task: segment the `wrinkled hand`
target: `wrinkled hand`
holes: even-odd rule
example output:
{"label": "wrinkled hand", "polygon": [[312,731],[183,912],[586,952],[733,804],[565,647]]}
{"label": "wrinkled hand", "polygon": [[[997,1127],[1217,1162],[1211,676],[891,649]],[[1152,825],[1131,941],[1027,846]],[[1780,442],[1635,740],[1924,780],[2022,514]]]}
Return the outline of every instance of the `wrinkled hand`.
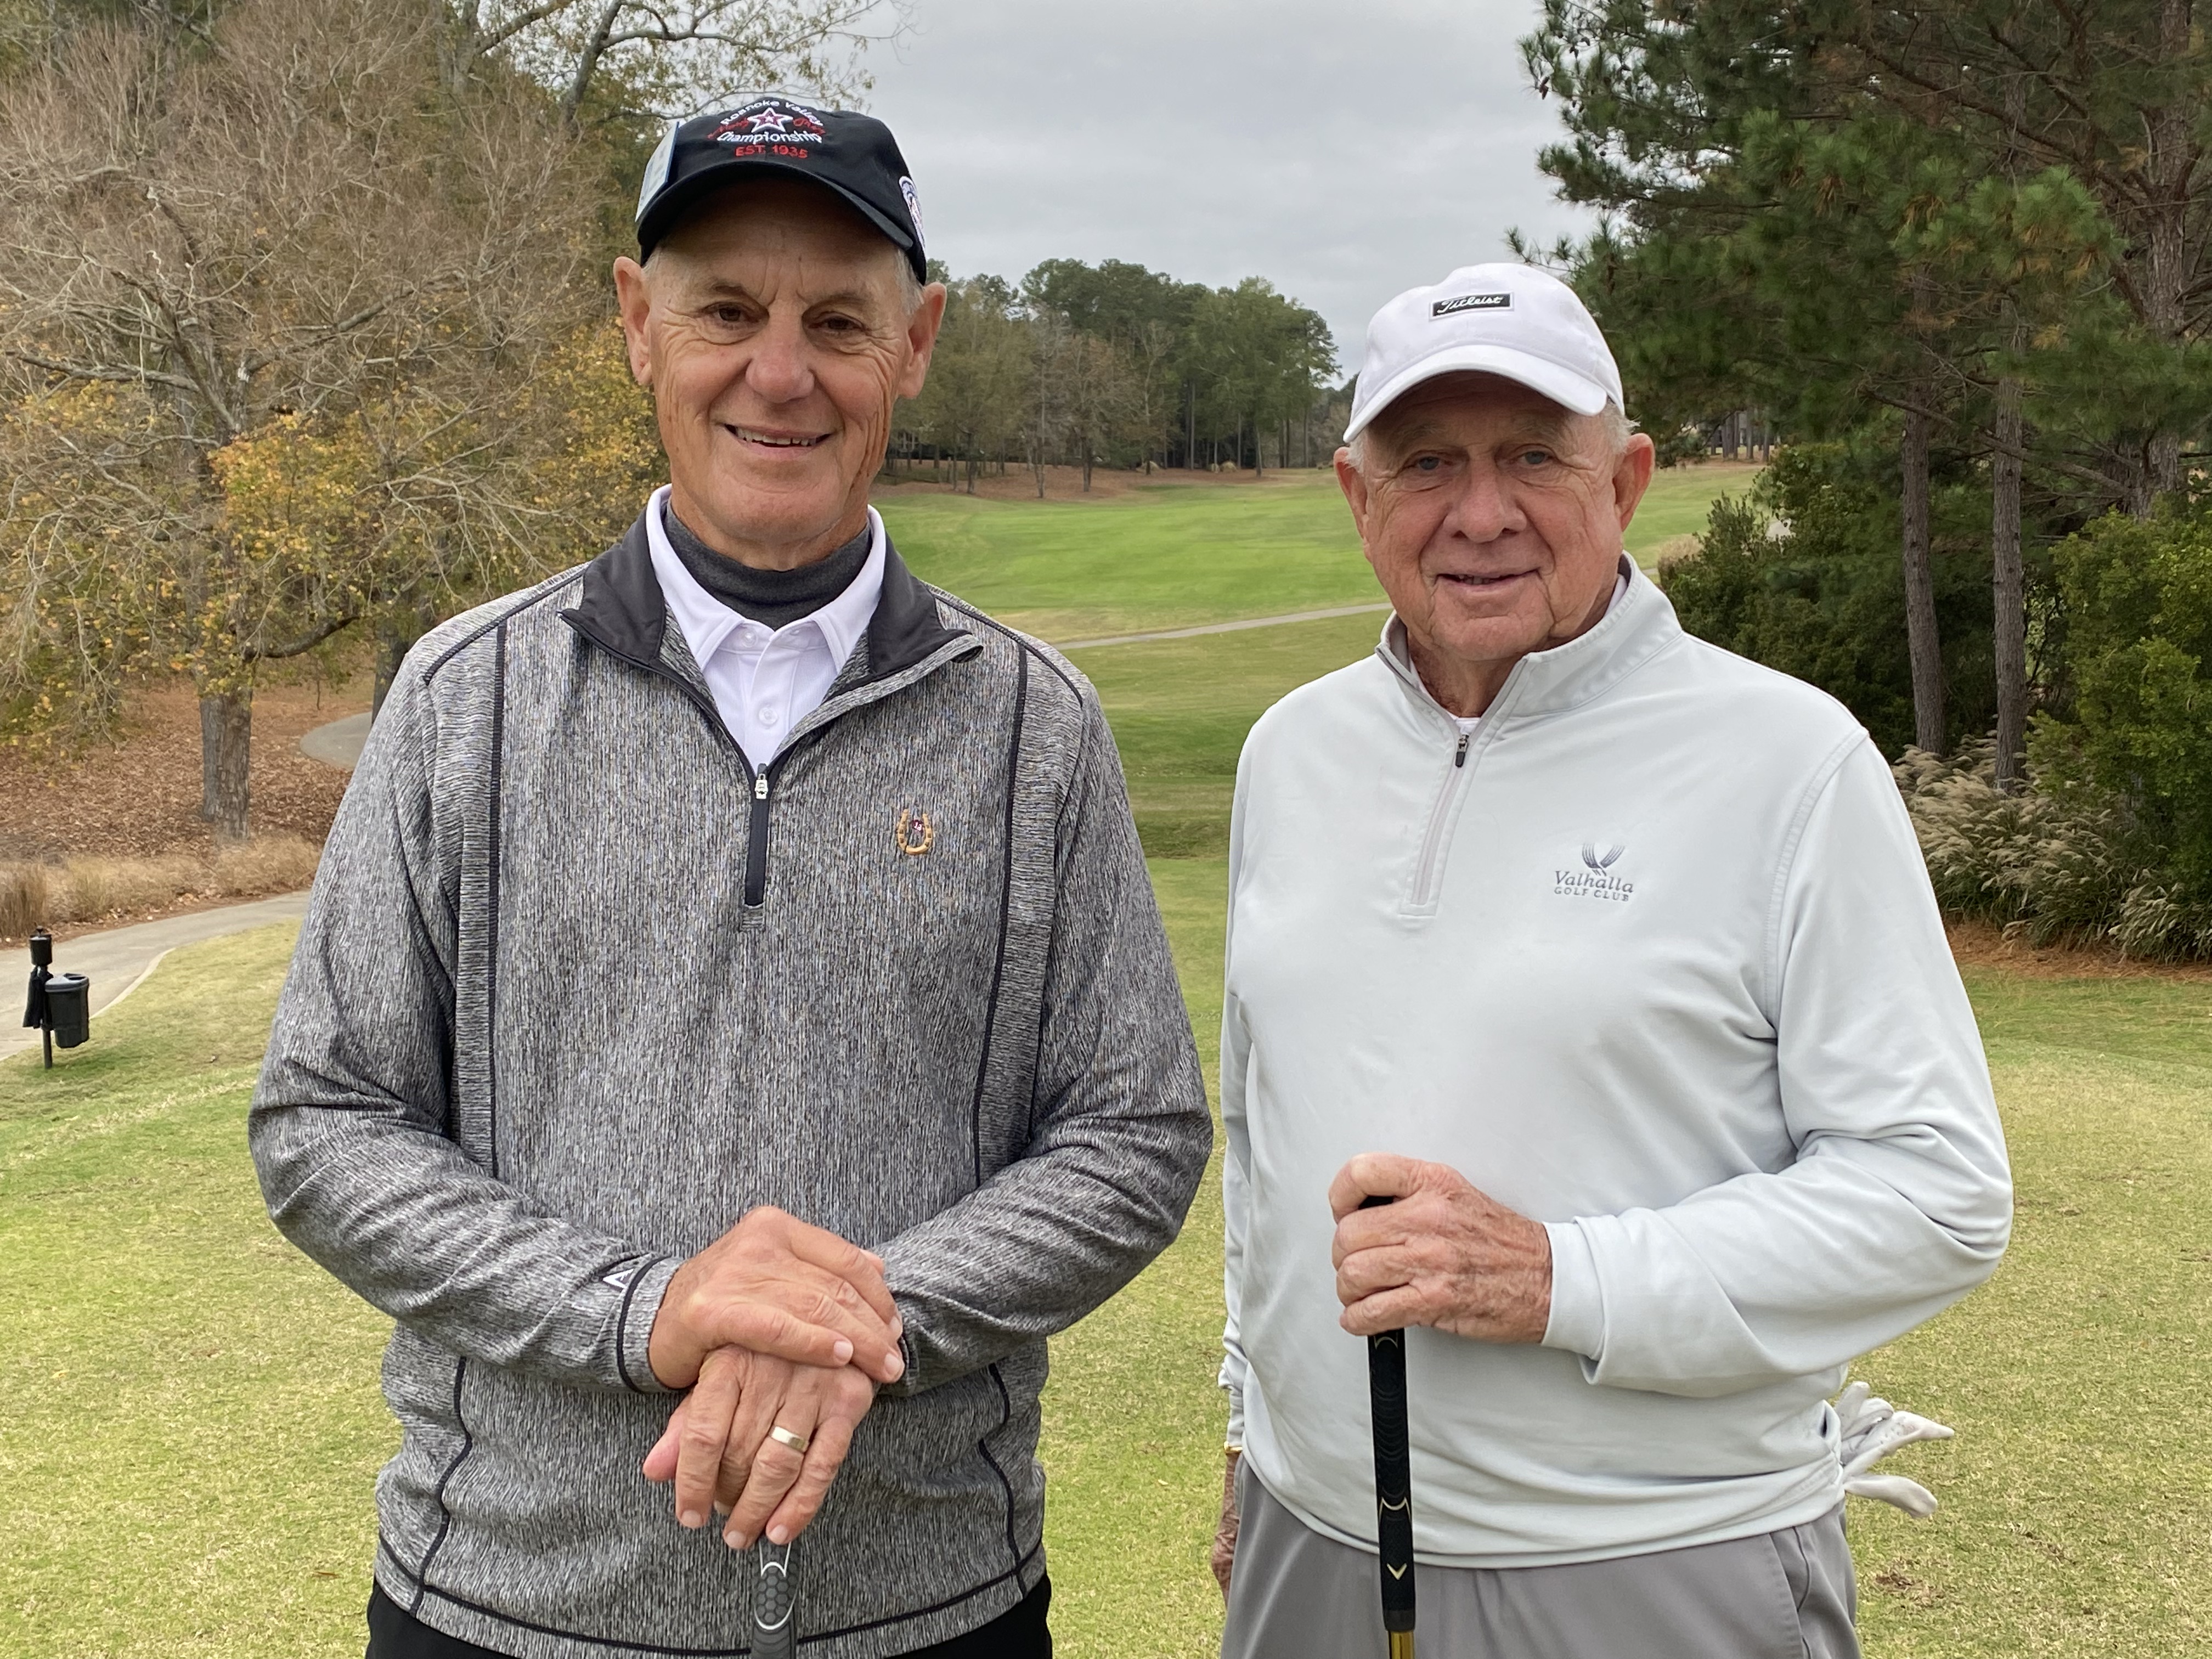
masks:
{"label": "wrinkled hand", "polygon": [[[1330,1184],[1328,1199],[1338,1224],[1333,1246],[1343,1329],[1360,1336],[1407,1326],[1429,1326],[1473,1340],[1500,1343],[1540,1343],[1548,1325],[1551,1292],[1551,1254],[1545,1227],[1492,1200],[1448,1166],[1390,1154],[1370,1153],[1352,1158]],[[1395,1199],[1391,1204],[1362,1211],[1358,1206],[1370,1194]]]}
{"label": "wrinkled hand", "polygon": [[1228,1597],[1235,1554],[1241,1525],[1241,1517],[1237,1492],[1237,1476],[1241,1453],[1234,1449],[1227,1451],[1221,1511],[1210,1553],[1210,1566],[1225,1601]]}
{"label": "wrinkled hand", "polygon": [[[813,1520],[848,1451],[855,1429],[872,1403],[876,1385],[854,1366],[811,1367],[741,1348],[726,1346],[707,1356],[696,1386],[678,1407],[642,1466],[646,1480],[659,1485],[673,1480],[676,1513],[682,1526],[695,1529],[705,1524],[710,1510],[728,1511],[722,1534],[732,1549],[749,1548],[763,1534],[780,1546],[795,1537]],[[809,1443],[803,1455],[768,1437],[778,1425]]]}
{"label": "wrinkled hand", "polygon": [[904,1370],[898,1344],[902,1328],[878,1256],[771,1206],[751,1210],[722,1237],[682,1265],[670,1280],[649,1335],[647,1357],[653,1373],[665,1388],[687,1388],[698,1378],[705,1356],[719,1347],[738,1346],[802,1364],[828,1367],[852,1363],[879,1382],[893,1382]]}

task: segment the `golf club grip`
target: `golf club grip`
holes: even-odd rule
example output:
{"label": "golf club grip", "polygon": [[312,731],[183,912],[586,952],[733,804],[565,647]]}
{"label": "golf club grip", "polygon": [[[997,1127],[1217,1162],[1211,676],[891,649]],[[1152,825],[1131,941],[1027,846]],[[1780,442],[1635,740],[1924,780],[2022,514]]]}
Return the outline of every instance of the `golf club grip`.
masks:
{"label": "golf club grip", "polygon": [[775,1546],[763,1538],[757,1547],[753,1605],[752,1659],[793,1659],[796,1650],[795,1613],[796,1590],[791,1577],[791,1545]]}
{"label": "golf club grip", "polygon": [[[1415,1625],[1415,1580],[1410,1496],[1410,1457],[1404,1332],[1396,1329],[1368,1337],[1371,1419],[1376,1476],[1380,1589],[1385,1629],[1393,1633],[1413,1632]],[[1361,1207],[1372,1207],[1391,1200],[1370,1197]]]}

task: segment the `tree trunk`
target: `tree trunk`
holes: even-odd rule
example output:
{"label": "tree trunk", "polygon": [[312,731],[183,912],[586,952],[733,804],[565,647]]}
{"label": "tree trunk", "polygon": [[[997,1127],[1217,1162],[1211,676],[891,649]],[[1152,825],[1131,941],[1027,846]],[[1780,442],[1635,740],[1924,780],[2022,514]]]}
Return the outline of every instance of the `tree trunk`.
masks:
{"label": "tree trunk", "polygon": [[213,823],[219,840],[240,841],[248,835],[249,768],[251,748],[251,690],[247,689],[204,696],[199,699],[203,757],[203,799],[199,816]]}
{"label": "tree trunk", "polygon": [[372,715],[379,714],[410,649],[436,623],[435,612],[423,605],[411,611],[387,610],[378,612],[375,622]]}
{"label": "tree trunk", "polygon": [[2016,376],[2006,376],[1998,382],[1994,437],[1992,548],[1994,644],[1997,718],[1995,763],[1996,783],[2008,793],[2018,785],[2025,745],[2027,696],[2021,520],[2022,442],[2021,383]]}
{"label": "tree trunk", "polygon": [[1900,457],[1902,477],[1902,559],[1917,745],[1932,754],[1944,753],[1946,732],[1942,665],[1933,587],[1930,546],[1929,485],[1930,418],[1923,409],[1915,407],[1906,414]]}

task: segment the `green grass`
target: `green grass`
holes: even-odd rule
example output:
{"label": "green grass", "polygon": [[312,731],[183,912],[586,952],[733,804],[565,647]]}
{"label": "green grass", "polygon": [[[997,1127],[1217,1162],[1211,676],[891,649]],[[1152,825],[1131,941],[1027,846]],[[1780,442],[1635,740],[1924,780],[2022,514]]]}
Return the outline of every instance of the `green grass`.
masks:
{"label": "green grass", "polygon": [[1375,647],[1382,617],[1372,613],[1227,634],[1089,649],[1073,653],[1073,659],[1097,687],[1121,754],[1134,814],[1148,854],[1156,858],[1225,856],[1237,763],[1245,735],[1258,716],[1291,689],[1368,654]]}
{"label": "green grass", "polygon": [[8,1351],[0,1370],[0,1510],[9,1516],[0,1609],[0,1652],[19,1659],[121,1656],[358,1656],[373,1535],[371,1480],[396,1440],[376,1386],[386,1323],[283,1243],[264,1217],[244,1141],[244,1113],[295,928],[287,923],[178,951],[126,1002],[94,1020],[93,1042],[43,1074],[33,1052],[0,1063],[0,1305],[9,1309]]}
{"label": "green grass", "polygon": [[1955,1427],[1960,1439],[1897,1458],[1936,1486],[1946,1507],[1925,1524],[1856,1504],[1852,1533],[1869,1652],[1881,1656],[2193,1655],[2212,1652],[2212,1578],[2204,1567],[2212,1525],[2212,1407],[2201,1383],[2212,1340],[2212,986],[2148,980],[2044,981],[1978,971],[1968,974],[2004,1110],[2018,1189],[2014,1241],[1994,1281],[1936,1322],[1867,1359],[1860,1369],[1885,1393]]}
{"label": "green grass", "polygon": [[890,532],[917,573],[1018,628],[1054,640],[1087,638],[1381,601],[1332,473],[1299,471],[1249,485],[1157,484],[1096,501],[1006,501],[951,494],[899,495],[880,506]]}
{"label": "green grass", "polygon": [[[287,925],[180,951],[51,1076],[28,1054],[0,1064],[0,1298],[15,1314],[0,1388],[0,1508],[9,1516],[0,1650],[15,1659],[116,1656],[356,1655],[373,1528],[369,1484],[393,1437],[375,1388],[384,1322],[283,1245],[261,1216],[241,1129],[256,1057],[292,934]],[[2197,1383],[2212,1339],[2212,986],[2154,980],[2049,981],[1977,970],[1968,977],[1986,1033],[2018,1174],[2021,1211],[2014,1249],[1990,1286],[1858,1367],[1883,1393],[1954,1425],[1960,1437],[1896,1460],[1938,1490],[1945,1507],[1926,1523],[1853,1502],[1866,1647],[1872,1656],[2211,1655],[2212,1406]],[[1218,1491],[1222,1404],[1212,1383],[1218,1323],[1218,1176],[1206,1182],[1183,1237],[1118,1299],[1055,1343],[1045,1442],[1057,1640],[1070,1659],[1197,1659],[1217,1650],[1220,1608],[1204,1564]],[[1152,869],[1212,1087],[1225,872],[1220,860],[1175,859]]]}
{"label": "green grass", "polygon": [[[902,555],[921,574],[1015,626],[1051,640],[1090,638],[1381,601],[1332,472],[1298,471],[1246,485],[1152,484],[1098,501],[1005,501],[954,494],[902,493],[890,496],[880,507]],[[1701,532],[1714,495],[1747,488],[1755,468],[1717,465],[1668,469],[1657,474],[1626,539],[1629,550],[1648,564],[1668,539]]]}
{"label": "green grass", "polygon": [[1717,495],[1738,495],[1747,491],[1760,469],[1748,463],[1709,462],[1656,471],[1626,538],[1626,548],[1647,570],[1654,569],[1662,553],[1677,550],[1681,538],[1703,535],[1711,506]]}
{"label": "green grass", "polygon": [[[1181,1237],[1123,1293],[1054,1343],[1042,1457],[1048,1471],[1047,1542],[1053,1580],[1055,1651],[1071,1659],[1200,1659],[1218,1654],[1223,1605],[1206,1562],[1218,1510],[1226,1405],[1217,1386],[1222,1322],[1219,1145]],[[1155,861],[1152,873],[1206,1071],[1209,1099],[1217,1099],[1226,860],[1182,859]]]}
{"label": "green grass", "polygon": [[[13,1315],[0,1375],[0,1510],[9,1516],[0,1650],[12,1659],[174,1655],[221,1659],[357,1655],[373,1532],[370,1481],[393,1441],[375,1380],[384,1322],[286,1247],[264,1221],[243,1144],[243,1112],[292,932],[280,927],[180,951],[52,1075],[27,1054],[0,1064],[0,1301]],[[1861,1365],[1881,1392],[1954,1425],[1960,1438],[1896,1460],[1938,1490],[1945,1507],[1926,1523],[1853,1503],[1867,1650],[1875,1656],[2212,1655],[2212,1408],[2198,1382],[2212,1339],[2212,986],[2149,978],[2061,981],[1970,973],[2014,1152],[2021,1203],[2014,1248],[1990,1286]],[[1218,1164],[1181,1239],[1119,1298],[1055,1342],[1045,1441],[1057,1641],[1071,1659],[1195,1659],[1217,1650],[1220,1606],[1204,1564],[1219,1482]],[[1375,618],[1358,617],[1082,653],[1114,720],[1149,846],[1155,879],[1212,1088],[1219,1006],[1222,841],[1237,749],[1251,719],[1282,690],[1370,649]],[[1100,601],[1133,614],[1154,572]],[[1108,519],[1122,504],[1068,508]]]}

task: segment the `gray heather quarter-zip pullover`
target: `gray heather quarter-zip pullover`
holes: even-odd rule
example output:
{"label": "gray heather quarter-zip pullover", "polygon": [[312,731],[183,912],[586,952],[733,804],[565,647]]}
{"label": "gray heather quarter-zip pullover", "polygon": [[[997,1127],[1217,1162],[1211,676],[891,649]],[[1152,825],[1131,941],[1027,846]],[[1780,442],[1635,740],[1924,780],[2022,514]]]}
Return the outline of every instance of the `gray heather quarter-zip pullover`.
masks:
{"label": "gray heather quarter-zip pullover", "polygon": [[329,842],[252,1109],[249,1138],[272,1215],[289,1238],[396,1322],[383,1377],[402,1443],[378,1481],[378,1583],[436,1629],[524,1659],[743,1652],[750,1620],[745,1566],[712,1531],[685,1533],[639,1467],[671,1411],[646,1359],[653,1314],[675,1267],[767,1201],[882,1253],[905,1325],[908,1372],[865,1419],[822,1514],[799,1543],[801,1639],[816,1659],[874,1659],[948,1639],[1005,1613],[1042,1577],[1042,1474],[1034,1458],[1048,1338],[1109,1297],[1175,1236],[1203,1169],[1212,1136],[1194,1049],[1107,728],[1089,685],[1057,655],[918,582],[888,549],[881,598],[864,641],[771,763],[756,771],[730,739],[660,596],[641,525],[592,564],[447,623],[416,647],[381,714]]}

